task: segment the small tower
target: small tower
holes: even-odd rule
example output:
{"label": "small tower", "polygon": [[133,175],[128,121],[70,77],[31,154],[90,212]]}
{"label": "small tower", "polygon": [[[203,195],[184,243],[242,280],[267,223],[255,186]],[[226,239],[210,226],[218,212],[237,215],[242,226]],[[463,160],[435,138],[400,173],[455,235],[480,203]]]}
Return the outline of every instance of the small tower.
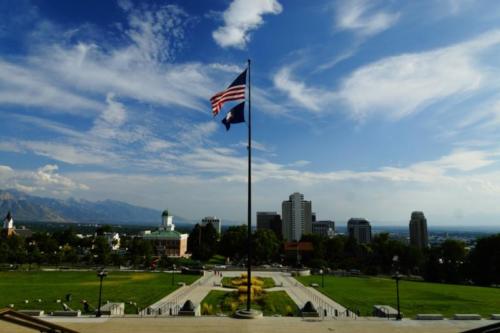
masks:
{"label": "small tower", "polygon": [[3,232],[7,237],[11,236],[15,234],[14,223],[12,216],[10,211],[9,211],[3,221]]}
{"label": "small tower", "polygon": [[160,228],[161,230],[170,231],[174,231],[175,227],[175,226],[173,223],[173,216],[169,215],[169,214],[168,210],[164,210],[162,214],[162,224]]}

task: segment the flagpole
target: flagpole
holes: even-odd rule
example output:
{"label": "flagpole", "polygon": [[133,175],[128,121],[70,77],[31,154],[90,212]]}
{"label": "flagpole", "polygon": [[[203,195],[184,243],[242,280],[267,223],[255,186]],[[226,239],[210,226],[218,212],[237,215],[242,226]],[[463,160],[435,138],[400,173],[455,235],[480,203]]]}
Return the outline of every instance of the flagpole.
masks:
{"label": "flagpole", "polygon": [[252,248],[251,240],[251,236],[252,232],[251,227],[251,187],[251,80],[250,68],[251,62],[248,58],[248,212],[247,221],[248,225],[247,236],[247,254],[248,252],[247,261],[247,311],[251,311],[251,286],[252,288],[251,279],[251,261],[252,255],[251,246]]}

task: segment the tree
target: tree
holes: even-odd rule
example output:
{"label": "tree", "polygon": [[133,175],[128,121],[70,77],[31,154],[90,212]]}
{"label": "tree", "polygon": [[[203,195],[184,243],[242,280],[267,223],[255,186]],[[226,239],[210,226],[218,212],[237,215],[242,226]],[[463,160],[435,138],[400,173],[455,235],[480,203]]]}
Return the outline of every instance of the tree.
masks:
{"label": "tree", "polygon": [[463,268],[466,255],[465,245],[462,241],[454,240],[446,240],[445,242],[428,250],[423,272],[424,274],[424,278],[429,281],[441,282],[458,283],[463,282],[465,278]]}
{"label": "tree", "polygon": [[242,259],[246,256],[247,240],[247,226],[244,225],[240,226],[235,226],[229,227],[223,234],[219,246],[219,252],[226,257],[234,259]]}
{"label": "tree", "polygon": [[339,235],[329,239],[327,239],[325,243],[325,259],[329,262],[330,266],[337,265],[339,264],[343,256],[344,250],[344,245],[346,240],[346,236]]}
{"label": "tree", "polygon": [[111,250],[107,240],[104,236],[97,236],[96,238],[95,236],[92,252],[94,260],[93,260],[95,264],[104,265],[109,264]]}
{"label": "tree", "polygon": [[277,259],[279,255],[280,243],[274,231],[267,229],[259,229],[253,234],[252,241],[253,258],[254,262],[259,263],[269,263]]}
{"label": "tree", "polygon": [[210,259],[217,251],[217,242],[218,236],[217,232],[212,223],[209,223],[205,226],[201,226],[197,223],[191,232],[188,239],[188,251],[191,252],[193,259],[206,260]]}
{"label": "tree", "polygon": [[327,238],[318,234],[304,234],[301,238],[301,242],[309,242],[313,244],[313,251],[311,255],[311,258],[324,260],[326,252],[325,243],[327,239]]}
{"label": "tree", "polygon": [[470,268],[470,276],[472,280],[475,283],[482,285],[500,284],[500,234],[495,235],[479,239],[475,247],[470,253],[468,265]]}

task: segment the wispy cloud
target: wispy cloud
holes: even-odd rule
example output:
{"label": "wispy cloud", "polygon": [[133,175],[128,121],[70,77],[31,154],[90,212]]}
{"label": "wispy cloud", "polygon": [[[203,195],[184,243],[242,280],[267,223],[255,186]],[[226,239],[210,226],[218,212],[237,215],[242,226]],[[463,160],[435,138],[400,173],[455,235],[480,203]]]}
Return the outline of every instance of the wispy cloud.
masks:
{"label": "wispy cloud", "polygon": [[90,110],[94,111],[100,108],[101,104],[90,98],[82,96],[61,84],[59,84],[44,75],[42,69],[34,68],[24,65],[17,65],[0,59],[0,104],[13,105],[32,107],[43,107],[53,111],[75,113],[84,110]]}
{"label": "wispy cloud", "polygon": [[282,13],[282,5],[276,0],[255,0],[251,1],[243,0],[233,0],[228,9],[223,13],[224,25],[215,30],[212,35],[217,44],[222,47],[233,47],[242,49],[246,46],[250,39],[250,31],[254,30],[264,23],[263,19],[263,15],[270,14],[276,15]]}
{"label": "wispy cloud", "polygon": [[338,30],[347,30],[352,31],[362,36],[371,36],[379,33],[391,27],[398,21],[400,14],[396,12],[385,11],[376,7],[376,1],[360,0],[351,0],[349,1],[339,1],[337,6],[335,7],[336,11],[335,23]]}
{"label": "wispy cloud", "polygon": [[374,63],[361,67],[344,79],[338,92],[338,96],[349,108],[355,118],[363,118],[371,114],[377,113],[395,119],[410,115],[437,101],[460,94],[470,93],[484,87],[488,81],[489,71],[479,63],[478,59],[482,52],[500,44],[500,34],[497,30],[482,35],[470,41],[426,52],[406,54],[385,58]]}
{"label": "wispy cloud", "polygon": [[317,88],[308,87],[305,83],[298,81],[292,77],[291,67],[285,66],[280,69],[273,77],[273,81],[276,88],[286,93],[288,97],[310,111],[317,112],[322,110],[321,106],[327,101],[329,93]]}

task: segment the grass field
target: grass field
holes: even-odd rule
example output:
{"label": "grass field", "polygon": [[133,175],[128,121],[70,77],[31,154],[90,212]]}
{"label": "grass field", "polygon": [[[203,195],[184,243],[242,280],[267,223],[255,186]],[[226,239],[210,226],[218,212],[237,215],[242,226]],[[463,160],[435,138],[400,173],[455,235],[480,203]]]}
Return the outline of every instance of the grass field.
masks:
{"label": "grass field", "polygon": [[[93,309],[97,307],[99,288],[99,280],[95,272],[84,271],[80,272],[69,271],[65,272],[0,272],[0,308],[14,303],[15,309],[41,309],[47,311],[62,310],[62,302],[66,303],[71,309],[84,311],[80,300],[86,299]],[[126,302],[126,313],[136,313],[136,307],[127,303],[135,302],[139,310],[153,303],[178,288],[177,282],[183,282],[190,284],[201,276],[174,274],[174,285],[172,285],[172,275],[168,273],[136,272],[109,272],[103,283],[103,290],[102,299],[104,304],[107,300],[114,302]],[[72,293],[72,301],[66,301],[65,296]],[[56,303],[57,299],[61,299],[61,303]],[[41,299],[41,304],[36,300]],[[25,300],[30,301],[26,305]]]}
{"label": "grass field", "polygon": [[[270,316],[274,315],[289,316],[289,315],[296,316],[299,314],[299,309],[285,291],[276,291],[274,292],[267,292],[259,299],[252,301],[252,308],[262,311],[264,316]],[[246,301],[243,305],[240,301],[239,306],[232,308],[230,303],[238,304],[238,294],[235,292],[228,292],[215,290],[210,292],[202,301],[202,311],[207,308],[203,304],[210,306],[210,312],[209,314],[214,315],[218,313],[222,313],[228,315],[232,315],[236,309],[245,307]]]}
{"label": "grass field", "polygon": [[[413,317],[419,313],[440,313],[448,317],[456,313],[477,313],[487,318],[493,313],[500,313],[500,288],[492,288],[408,281],[402,280],[400,284],[400,304],[404,317]],[[362,315],[371,315],[373,305],[378,304],[390,305],[396,308],[396,290],[395,281],[387,278],[365,277],[342,277],[324,276],[325,287],[321,289],[321,277],[322,276],[297,277],[305,286],[316,282],[320,287],[317,289],[339,303],[352,309],[359,309]]]}
{"label": "grass field", "polygon": [[[264,283],[262,287],[263,289],[275,287],[275,283],[273,279],[269,277],[261,277],[257,276],[257,278],[263,281]],[[231,277],[223,277],[222,282],[222,286],[228,288],[237,288],[237,287],[233,285],[231,281],[235,278]]]}

